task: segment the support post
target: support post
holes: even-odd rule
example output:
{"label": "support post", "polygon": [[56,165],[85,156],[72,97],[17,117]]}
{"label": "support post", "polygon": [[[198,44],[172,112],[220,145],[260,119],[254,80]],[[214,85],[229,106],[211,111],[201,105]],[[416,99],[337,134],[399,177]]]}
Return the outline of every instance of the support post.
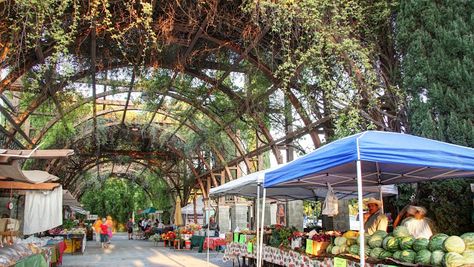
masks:
{"label": "support post", "polygon": [[365,266],[365,235],[363,209],[363,201],[362,174],[361,161],[357,159],[357,178],[358,200],[359,222],[359,230],[360,252],[360,266]]}

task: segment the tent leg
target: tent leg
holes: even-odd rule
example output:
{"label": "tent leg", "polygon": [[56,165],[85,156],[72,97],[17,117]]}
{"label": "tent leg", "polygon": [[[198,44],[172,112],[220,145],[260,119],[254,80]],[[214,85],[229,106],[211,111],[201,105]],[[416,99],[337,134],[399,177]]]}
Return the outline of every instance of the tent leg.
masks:
{"label": "tent leg", "polygon": [[363,197],[362,178],[361,161],[357,159],[357,181],[358,197],[358,201],[359,223],[359,230],[360,252],[360,266],[365,266],[365,235],[363,209]]}
{"label": "tent leg", "polygon": [[[207,237],[209,240],[210,223],[210,211],[209,204],[210,200],[209,198],[207,202],[206,200],[206,208],[207,226],[207,232],[204,236],[206,240]],[[210,254],[209,247],[210,243],[208,239],[207,254],[207,266],[209,267],[210,261]]]}
{"label": "tent leg", "polygon": [[[256,210],[257,208],[256,215],[256,244],[261,244],[259,243],[260,237],[259,235],[260,231],[260,195],[261,183],[258,183],[257,186],[257,195]],[[259,260],[259,251],[257,248],[257,267],[261,267],[259,265],[258,258]]]}
{"label": "tent leg", "polygon": [[263,254],[263,240],[264,226],[265,212],[266,188],[263,188],[262,207],[262,218],[260,222],[261,226],[260,233],[260,237],[258,249],[259,250],[258,255],[257,262],[257,266],[260,267],[262,266]]}
{"label": "tent leg", "polygon": [[383,186],[379,185],[379,198],[382,203],[381,210],[381,214],[384,214],[384,209],[383,196],[383,192],[382,187]]}

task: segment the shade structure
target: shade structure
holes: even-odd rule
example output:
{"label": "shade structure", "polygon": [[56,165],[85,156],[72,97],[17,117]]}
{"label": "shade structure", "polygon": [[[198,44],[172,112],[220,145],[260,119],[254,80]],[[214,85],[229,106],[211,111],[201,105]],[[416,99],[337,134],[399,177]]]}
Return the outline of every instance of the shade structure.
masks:
{"label": "shade structure", "polygon": [[72,206],[70,207],[75,206],[80,207],[81,205],[71,193],[67,190],[63,190],[63,205]]}
{"label": "shade structure", "polygon": [[266,173],[264,187],[284,187],[293,186],[309,188],[316,188],[330,183],[334,187],[357,187],[356,170],[356,161],[360,159],[363,185],[365,186],[427,181],[436,179],[474,176],[474,149],[446,143],[406,134],[375,131],[366,131],[330,143],[282,167]]}
{"label": "shade structure", "polygon": [[175,211],[174,218],[174,222],[176,226],[178,226],[183,225],[183,221],[181,211],[181,203],[179,199],[179,197],[176,201]]}
{"label": "shade structure", "polygon": [[[201,196],[200,196],[196,198],[196,213],[200,215],[203,215],[204,205],[203,197]],[[194,205],[192,202],[181,209],[181,214],[189,215],[194,214]]]}
{"label": "shade structure", "polygon": [[146,209],[141,212],[141,214],[149,214],[154,213],[158,210],[154,209],[156,208],[150,207]]}
{"label": "shade structure", "polygon": [[[265,175],[266,173],[280,168],[285,165],[281,165],[257,172],[255,172],[250,174],[226,183],[225,184],[211,189],[209,195],[215,197],[230,195],[241,196],[253,198],[257,197],[258,184],[263,184]],[[293,187],[282,187],[268,188],[266,194],[266,198],[295,200],[298,199],[307,199],[322,198],[326,197],[327,191],[327,184],[315,188]],[[384,196],[399,194],[397,188],[393,185],[381,186],[383,187],[373,186],[364,188],[364,196],[379,196],[381,190]],[[353,186],[351,187],[332,187],[339,199],[346,199],[357,198],[357,188]]]}
{"label": "shade structure", "polygon": [[[334,186],[357,186],[359,204],[363,198],[363,186],[393,184],[426,181],[447,178],[467,177],[474,176],[474,149],[405,134],[374,131],[367,131],[338,140],[322,147],[309,154],[294,161],[282,167],[265,174],[264,188],[283,187],[294,187],[315,188],[328,183]],[[365,266],[365,258],[364,231],[359,235],[360,247],[359,253],[361,266]],[[360,219],[359,224],[360,229],[364,229],[364,223]],[[359,214],[363,214],[362,205],[358,205]]]}

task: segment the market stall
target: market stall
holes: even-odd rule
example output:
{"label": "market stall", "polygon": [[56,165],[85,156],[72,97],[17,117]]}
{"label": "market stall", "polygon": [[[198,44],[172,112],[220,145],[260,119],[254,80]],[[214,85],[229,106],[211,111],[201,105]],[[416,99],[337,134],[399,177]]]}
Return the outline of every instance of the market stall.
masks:
{"label": "market stall", "polygon": [[[358,187],[358,202],[362,203],[364,186],[379,186],[391,184],[420,182],[449,178],[470,177],[474,176],[474,149],[405,134],[371,131],[367,131],[335,141],[318,149],[311,153],[265,174],[264,187],[264,199],[267,190],[271,188],[291,187],[313,189],[329,184],[340,187]],[[470,248],[473,234],[469,233],[460,243],[459,239],[453,238],[457,241],[458,249],[453,249],[443,243],[449,237],[443,236],[443,242],[431,239],[427,242],[436,243],[437,247],[443,249],[449,257],[448,262],[456,260],[460,261],[464,260],[470,264],[474,262],[470,254],[463,254],[466,247]],[[365,265],[365,259],[367,242],[363,230],[358,237],[359,243],[358,253],[361,265]],[[419,255],[411,251],[411,244],[406,244],[405,249],[409,255],[405,255],[409,262],[415,262],[415,257]],[[379,236],[376,243],[383,243],[385,239]],[[364,229],[364,222],[360,219],[360,229]],[[363,214],[362,205],[359,205],[359,214]],[[380,257],[371,251],[372,256]],[[370,248],[375,249],[375,245]]]}

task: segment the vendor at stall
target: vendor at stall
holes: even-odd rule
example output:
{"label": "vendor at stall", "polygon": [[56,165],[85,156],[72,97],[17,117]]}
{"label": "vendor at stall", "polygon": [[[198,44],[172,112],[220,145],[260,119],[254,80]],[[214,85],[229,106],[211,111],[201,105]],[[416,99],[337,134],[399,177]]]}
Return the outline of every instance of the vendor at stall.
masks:
{"label": "vendor at stall", "polygon": [[409,216],[403,221],[401,225],[407,227],[410,234],[416,238],[425,238],[429,239],[433,234],[430,224],[431,222],[426,216],[426,210],[424,207],[416,206],[409,206],[406,212]]}
{"label": "vendor at stall", "polygon": [[219,226],[215,220],[215,218],[214,217],[210,217],[209,225],[206,225],[205,224],[204,229],[209,228],[210,232],[213,233],[215,234],[213,235],[218,235],[219,233]]}
{"label": "vendor at stall", "polygon": [[368,213],[364,214],[364,228],[365,232],[371,235],[376,231],[379,230],[387,231],[388,222],[388,218],[381,212],[382,202],[374,198],[369,198],[365,203],[368,208]]}

